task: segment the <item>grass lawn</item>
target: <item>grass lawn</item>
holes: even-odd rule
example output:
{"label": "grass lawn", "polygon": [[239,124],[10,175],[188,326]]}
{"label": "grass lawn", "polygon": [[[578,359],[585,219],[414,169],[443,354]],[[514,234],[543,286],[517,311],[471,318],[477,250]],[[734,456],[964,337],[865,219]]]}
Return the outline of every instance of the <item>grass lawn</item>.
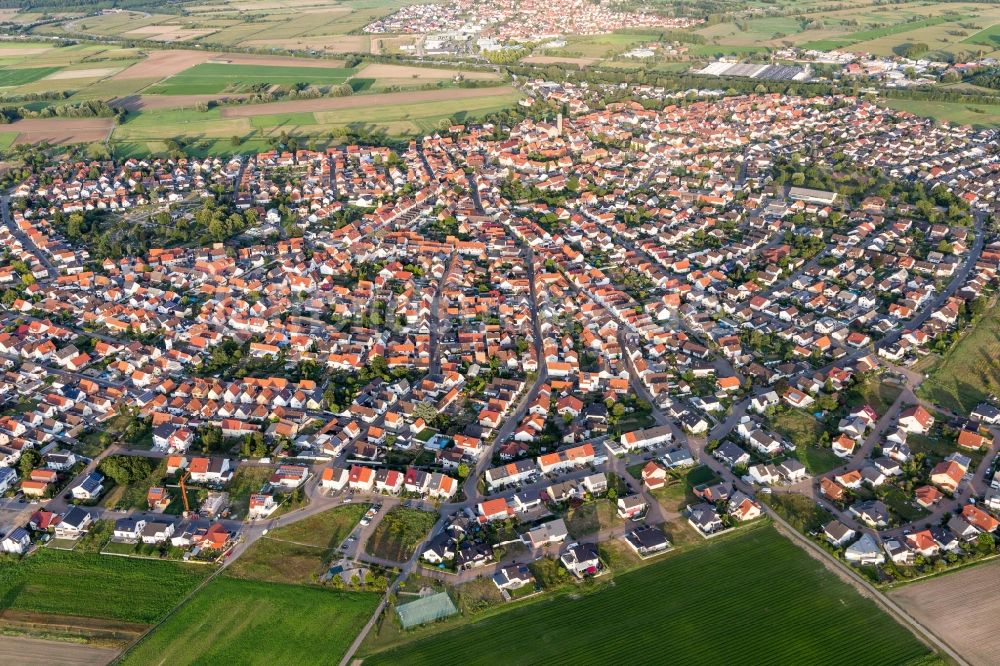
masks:
{"label": "grass lawn", "polygon": [[[1000,305],[994,305],[964,336],[929,369],[929,377],[918,387],[918,394],[950,410],[966,415],[991,393],[1000,393]],[[1000,122],[1000,105],[997,109],[997,121]]]}
{"label": "grass lawn", "polygon": [[261,487],[269,480],[273,473],[272,468],[268,466],[252,465],[239,465],[228,488],[230,494],[231,510],[234,516],[242,519],[247,515],[250,495],[260,491]]}
{"label": "grass lawn", "polygon": [[[111,508],[146,510],[148,506],[146,498],[150,487],[160,484],[166,473],[166,460],[162,458],[147,477],[125,486],[117,485],[109,492],[102,502],[103,506]],[[179,488],[176,493],[179,495]]]}
{"label": "grass lawn", "polygon": [[823,426],[817,418],[808,412],[793,409],[780,412],[771,418],[771,425],[780,434],[785,437],[795,445],[797,459],[805,465],[809,473],[816,475],[824,473],[841,465],[843,461],[834,454],[830,448],[820,446],[819,441],[824,430]]}
{"label": "grass lawn", "polygon": [[651,492],[658,501],[667,511],[679,511],[689,504],[701,501],[691,492],[694,485],[720,480],[708,466],[700,465],[689,469],[674,470],[668,473],[666,485]]}
{"label": "grass lawn", "polygon": [[238,580],[223,576],[212,581],[168,620],[123,658],[124,664],[171,664],[212,663],[244,664],[259,663],[282,664],[324,664],[337,663],[378,604],[379,595],[372,593],[345,593],[281,584]]}
{"label": "grass lawn", "polygon": [[865,645],[852,656],[852,664],[907,664],[928,654],[927,649],[902,627],[800,549],[769,528],[760,528],[664,559],[615,577],[614,585],[597,586],[590,594],[550,595],[525,601],[476,622],[427,636],[366,658],[364,664],[496,664],[510,659],[510,643],[496,640],[496,636],[518,636],[517,663],[652,663],[651,654],[665,655],[668,648],[671,662],[690,664],[729,664],[736,653],[744,663],[842,664],[839,648],[846,644]]}
{"label": "grass lawn", "polygon": [[899,487],[890,487],[884,498],[885,505],[904,522],[911,523],[921,519],[928,515],[928,511],[914,502],[912,497],[908,497]]}
{"label": "grass lawn", "polygon": [[875,378],[851,388],[848,393],[845,403],[849,410],[865,404],[870,405],[880,417],[884,415],[902,392],[902,388],[879,380]]}
{"label": "grass lawn", "polygon": [[416,547],[427,535],[437,521],[438,515],[420,510],[402,507],[395,507],[387,513],[379,523],[366,545],[367,552],[371,555],[393,561],[400,562],[407,561],[413,554]]}
{"label": "grass lawn", "polygon": [[812,532],[820,529],[835,517],[831,512],[815,503],[812,499],[794,492],[782,493],[775,492],[764,497],[764,501],[797,530],[804,533]]}
{"label": "grass lawn", "polygon": [[159,620],[211,571],[205,566],[112,557],[83,552],[66,552],[45,548],[16,564],[0,563],[0,610],[7,608],[20,610],[110,619],[149,624]]}
{"label": "grass lawn", "polygon": [[604,528],[624,524],[624,520],[618,517],[616,508],[609,500],[601,499],[593,502],[589,502],[569,510],[564,518],[569,533],[575,540],[587,535],[593,534]]}
{"label": "grass lawn", "polygon": [[256,542],[226,570],[226,574],[234,577],[275,582],[298,583],[315,583],[314,577],[322,573],[337,547],[352,530],[368,508],[365,504],[352,505],[335,508],[274,530]]}
{"label": "grass lawn", "polygon": [[290,86],[295,84],[330,85],[343,83],[354,73],[355,69],[311,67],[243,65],[212,63],[203,63],[190,68],[165,80],[161,83],[146,90],[150,94],[213,94],[225,91],[236,92],[243,91],[255,84],[270,84]]}

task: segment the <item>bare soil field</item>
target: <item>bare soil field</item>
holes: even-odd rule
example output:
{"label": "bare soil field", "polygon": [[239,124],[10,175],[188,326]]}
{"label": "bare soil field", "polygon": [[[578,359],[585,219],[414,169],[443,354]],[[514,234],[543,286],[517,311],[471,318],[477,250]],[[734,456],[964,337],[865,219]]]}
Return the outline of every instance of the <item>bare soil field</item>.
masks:
{"label": "bare soil field", "polygon": [[113,78],[118,79],[164,78],[178,73],[212,58],[215,54],[208,52],[176,50],[169,51],[153,51],[142,61],[116,74]]}
{"label": "bare soil field", "polygon": [[115,72],[117,68],[112,67],[110,68],[99,68],[72,70],[64,70],[56,72],[44,78],[47,80],[79,79],[86,78],[98,78],[106,76]]}
{"label": "bare soil field", "polygon": [[[50,47],[15,47],[5,48],[7,47],[0,49],[0,55],[7,57],[10,56],[36,55],[48,52],[52,50]],[[0,20],[2,20],[2,14],[0,14]]]}
{"label": "bare soil field", "polygon": [[264,39],[252,39],[241,42],[240,46],[252,47],[257,46],[297,49],[311,49],[336,53],[368,53],[370,49],[370,38],[366,35],[331,35],[327,36],[308,36],[288,38]]}
{"label": "bare soil field", "polygon": [[291,66],[321,68],[343,68],[344,60],[300,58],[288,56],[274,56],[247,54],[220,54],[212,58],[210,62],[239,65],[278,66]]}
{"label": "bare soil field", "polygon": [[7,131],[13,131],[18,133],[15,144],[35,143],[45,141],[54,144],[101,141],[106,140],[114,126],[114,120],[110,118],[55,118],[51,119],[27,119],[19,120],[6,126]]}
{"label": "bare soil field", "polygon": [[447,69],[416,67],[401,65],[374,63],[362,69],[356,76],[360,78],[431,80],[451,79],[461,73],[465,79],[474,80],[496,80],[500,77],[495,72],[471,71],[464,71],[457,69]]}
{"label": "bare soil field", "polygon": [[194,94],[192,95],[131,95],[114,99],[108,103],[112,106],[118,108],[124,108],[131,112],[138,111],[146,111],[164,109],[174,109],[193,108],[197,103],[215,101],[222,103],[228,100],[245,98],[245,94],[229,94],[222,96],[215,94]]}
{"label": "bare soil field", "polygon": [[200,38],[217,32],[215,29],[186,29],[180,28],[162,32],[149,36],[149,39],[160,42],[177,42]]}
{"label": "bare soil field", "polygon": [[424,102],[447,101],[502,95],[517,92],[512,86],[485,88],[453,89],[360,95],[348,97],[290,101],[225,108],[220,111],[223,118],[249,117],[281,113],[329,111],[410,104]]}
{"label": "bare soil field", "polygon": [[1000,561],[994,561],[920,582],[910,584],[889,592],[889,596],[909,612],[918,621],[928,627],[973,665],[1000,664]]}
{"label": "bare soil field", "polygon": [[569,64],[575,64],[582,68],[589,66],[599,61],[601,58],[570,57],[549,56],[530,56],[522,58],[522,62],[536,64],[558,64],[562,63]]}
{"label": "bare soil field", "polygon": [[0,663],[17,664],[24,666],[48,666],[52,664],[58,664],[62,666],[103,666],[111,661],[119,652],[113,648],[96,647],[78,643],[45,640],[15,636],[4,636],[0,643]]}

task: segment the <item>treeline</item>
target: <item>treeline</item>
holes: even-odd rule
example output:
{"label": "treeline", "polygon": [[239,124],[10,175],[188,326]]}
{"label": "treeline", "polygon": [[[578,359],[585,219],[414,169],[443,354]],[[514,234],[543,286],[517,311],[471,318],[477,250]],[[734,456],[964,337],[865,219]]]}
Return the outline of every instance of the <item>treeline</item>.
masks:
{"label": "treeline", "polygon": [[42,13],[56,11],[60,12],[77,10],[92,12],[107,9],[115,9],[143,11],[162,13],[181,13],[184,2],[169,0],[165,2],[155,2],[151,0],[0,0],[0,8],[16,8],[23,12],[38,12]]}
{"label": "treeline", "polygon": [[89,100],[71,104],[46,106],[36,110],[25,106],[0,108],[0,124],[7,124],[23,118],[41,119],[52,118],[116,117],[120,123],[127,113],[126,109],[110,107],[104,100]]}
{"label": "treeline", "polygon": [[968,83],[982,87],[1000,90],[1000,67],[987,70],[981,70],[971,75],[964,80]]}

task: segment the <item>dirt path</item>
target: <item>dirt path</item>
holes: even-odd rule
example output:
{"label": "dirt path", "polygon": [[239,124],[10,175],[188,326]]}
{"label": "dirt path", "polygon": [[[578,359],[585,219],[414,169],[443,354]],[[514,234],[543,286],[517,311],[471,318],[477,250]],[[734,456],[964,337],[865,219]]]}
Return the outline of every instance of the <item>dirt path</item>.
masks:
{"label": "dirt path", "polygon": [[117,649],[96,647],[78,643],[44,640],[24,637],[4,636],[0,641],[0,663],[15,664],[22,666],[48,666],[54,664],[65,666],[103,666],[109,663],[118,653]]}

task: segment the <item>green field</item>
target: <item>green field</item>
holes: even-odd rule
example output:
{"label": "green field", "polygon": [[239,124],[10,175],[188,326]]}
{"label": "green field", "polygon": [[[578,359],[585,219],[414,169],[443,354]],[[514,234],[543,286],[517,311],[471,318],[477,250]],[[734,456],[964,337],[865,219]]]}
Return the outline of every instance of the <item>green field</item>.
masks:
{"label": "green field", "polygon": [[971,35],[962,41],[962,43],[986,46],[992,49],[1000,49],[1000,24],[996,24]]}
{"label": "green field", "polygon": [[416,547],[428,534],[437,521],[437,515],[424,511],[402,507],[396,507],[389,511],[381,520],[366,545],[367,552],[374,556],[397,562],[404,562],[412,556]]}
{"label": "green field", "polygon": [[935,26],[946,23],[964,20],[968,15],[961,15],[949,14],[918,20],[910,20],[875,28],[858,31],[834,38],[801,44],[802,48],[824,50],[829,50],[841,48],[862,42],[905,33],[924,28]]}
{"label": "green field", "polygon": [[834,454],[830,448],[818,446],[818,441],[824,430],[822,423],[810,413],[800,410],[790,409],[778,413],[771,420],[772,427],[796,446],[796,456],[800,462],[806,466],[810,474],[821,474],[842,464],[841,460]]}
{"label": "green field", "polygon": [[882,100],[888,107],[943,121],[963,125],[969,125],[979,128],[991,128],[1000,127],[1000,105],[913,100],[886,98]]}
{"label": "green field", "polygon": [[343,83],[354,73],[355,69],[310,67],[241,65],[210,63],[203,63],[190,68],[165,80],[161,83],[147,90],[147,94],[168,94],[177,95],[200,94],[216,94],[224,91],[235,92],[242,91],[255,84],[271,84],[285,86],[291,86],[297,84],[320,85],[331,85]]}
{"label": "green field", "polygon": [[0,87],[14,87],[34,82],[59,70],[59,67],[33,67],[35,68],[11,69],[4,69],[0,70]]}
{"label": "green field", "polygon": [[373,593],[343,593],[313,588],[273,583],[245,581],[221,576],[212,581],[123,659],[123,664],[336,664],[377,606],[380,595]]}
{"label": "green field", "polygon": [[255,128],[267,129],[274,128],[282,128],[290,126],[315,125],[317,122],[313,112],[292,112],[290,113],[255,116],[250,118],[251,125]]}
{"label": "green field", "polygon": [[318,123],[339,126],[359,125],[375,129],[380,129],[391,135],[401,135],[430,132],[438,128],[441,121],[447,118],[452,118],[458,122],[467,122],[485,115],[511,107],[522,95],[515,93],[506,93],[473,98],[404,104],[371,108],[348,109],[335,111],[319,112],[315,113]]}
{"label": "green field", "polygon": [[159,620],[210,572],[210,567],[106,556],[88,553],[55,551],[47,548],[18,563],[0,562],[0,610],[7,608],[20,610],[110,619],[149,624]]}
{"label": "green field", "polygon": [[351,504],[314,515],[273,531],[253,544],[248,550],[227,569],[227,574],[235,577],[266,581],[292,583],[310,583],[325,570],[335,550],[357,524],[367,509],[366,504]]}
{"label": "green field", "polygon": [[637,32],[620,32],[597,35],[570,35],[565,38],[566,46],[546,50],[546,55],[574,57],[588,57],[599,58],[617,55],[643,43],[656,41],[661,33],[653,31]]}
{"label": "green field", "polygon": [[0,151],[6,151],[12,146],[18,135],[18,132],[0,132]]}
{"label": "green field", "polygon": [[918,388],[918,394],[950,410],[966,415],[990,394],[1000,392],[1000,305],[994,305],[959,341],[956,345],[930,367],[929,376]]}
{"label": "green field", "polygon": [[430,635],[365,659],[366,666],[381,664],[495,664],[511,660],[512,641],[516,640],[516,663],[589,664],[630,663],[730,664],[738,654],[740,663],[833,665],[844,663],[843,650],[852,645],[850,663],[871,665],[906,664],[925,657],[929,652],[912,635],[808,555],[770,528],[761,528],[672,557],[615,577],[614,586],[605,586],[589,594],[540,598],[468,625]]}

